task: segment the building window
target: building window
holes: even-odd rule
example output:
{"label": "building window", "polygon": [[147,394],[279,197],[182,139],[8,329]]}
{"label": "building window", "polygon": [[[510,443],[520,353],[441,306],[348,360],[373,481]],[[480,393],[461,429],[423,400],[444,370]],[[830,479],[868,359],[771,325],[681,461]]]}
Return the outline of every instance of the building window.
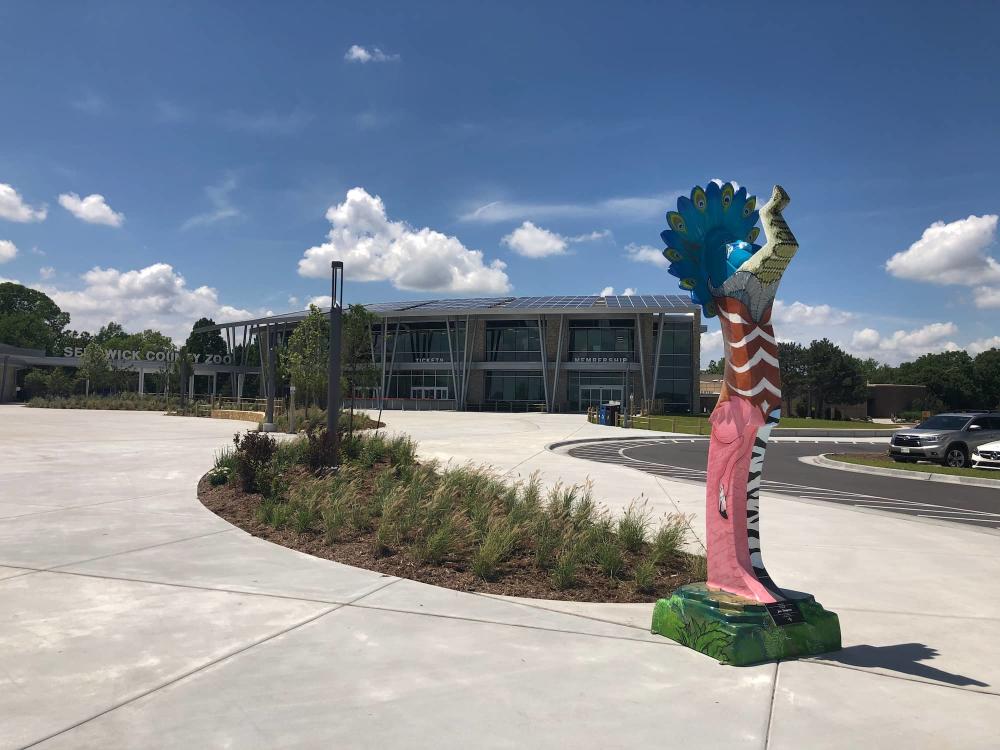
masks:
{"label": "building window", "polygon": [[499,362],[526,361],[541,361],[539,334],[537,324],[529,321],[486,321],[486,360]]}
{"label": "building window", "polygon": [[451,399],[455,398],[454,379],[450,372],[442,372],[430,370],[402,370],[393,373],[389,380],[387,391],[387,397],[392,398],[434,400]]}
{"label": "building window", "polygon": [[[690,321],[657,320],[654,324],[653,341],[660,341],[659,360],[653,398],[660,401],[663,411],[669,413],[687,413],[692,411],[692,344],[693,328]],[[661,339],[659,330],[661,323],[664,327]]]}
{"label": "building window", "polygon": [[514,371],[487,371],[485,373],[485,388],[484,393],[486,402],[524,402],[545,403],[545,388],[541,373],[526,373]]}
{"label": "building window", "polygon": [[569,327],[570,336],[568,357],[570,362],[634,362],[634,320],[604,319],[602,320],[570,320]]}
{"label": "building window", "polygon": [[589,408],[613,401],[621,402],[628,392],[634,393],[638,399],[641,395],[641,374],[637,372],[629,373],[624,371],[609,372],[569,371],[567,375],[567,398],[571,411],[585,411]]}
{"label": "building window", "polygon": [[[450,348],[445,322],[400,323],[398,327],[398,337],[396,324],[391,322],[387,325],[388,337],[386,344],[386,360],[398,363],[448,363],[462,360],[462,349],[464,345],[464,322],[455,322],[450,325],[451,337]],[[375,361],[380,363],[382,355],[382,333],[380,324],[373,327],[374,355]]]}

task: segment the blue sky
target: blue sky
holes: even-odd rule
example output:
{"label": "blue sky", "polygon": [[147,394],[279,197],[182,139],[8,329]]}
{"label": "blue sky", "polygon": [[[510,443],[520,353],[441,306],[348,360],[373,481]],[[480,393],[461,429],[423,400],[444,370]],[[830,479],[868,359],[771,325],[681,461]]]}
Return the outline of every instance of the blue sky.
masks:
{"label": "blue sky", "polygon": [[[930,349],[1000,347],[1000,270],[996,216],[1000,209],[1000,79],[994,53],[1000,10],[996,3],[691,4],[671,3],[381,3],[336,7],[328,3],[83,3],[0,5],[0,274],[45,290],[73,315],[73,327],[93,328],[112,318],[181,335],[196,317],[294,310],[328,291],[321,270],[333,254],[348,259],[348,302],[509,293],[673,292],[676,283],[658,263],[659,233],[677,194],[713,178],[737,181],[764,199],[776,181],[793,197],[786,216],[802,246],[779,291],[777,335],[804,341],[827,335],[857,353],[893,362]],[[710,321],[705,356],[719,356],[717,323]]]}

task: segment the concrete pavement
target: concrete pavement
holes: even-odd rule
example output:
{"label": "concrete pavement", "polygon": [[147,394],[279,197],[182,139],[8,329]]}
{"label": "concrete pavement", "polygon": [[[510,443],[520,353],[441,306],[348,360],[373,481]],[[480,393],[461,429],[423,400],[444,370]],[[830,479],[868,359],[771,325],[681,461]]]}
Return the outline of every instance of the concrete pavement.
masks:
{"label": "concrete pavement", "polygon": [[[239,423],[135,413],[33,410],[7,406],[0,409],[0,747],[93,748],[144,747],[631,747],[659,742],[672,746],[802,748],[877,746],[995,748],[995,714],[1000,707],[1000,603],[996,596],[998,534],[765,495],[763,519],[764,549],[770,570],[780,584],[810,592],[841,616],[846,649],[827,658],[731,669],[647,632],[651,605],[605,605],[517,600],[454,592],[312,558],[251,537],[202,508],[194,486]],[[538,470],[546,482],[594,479],[595,496],[616,510],[642,494],[657,512],[690,512],[701,529],[700,490],[616,466],[600,466],[546,450],[546,444],[576,437],[627,435],[630,431],[597,427],[574,415],[507,415],[391,412],[386,422],[416,437],[422,457],[490,463],[517,476]]]}

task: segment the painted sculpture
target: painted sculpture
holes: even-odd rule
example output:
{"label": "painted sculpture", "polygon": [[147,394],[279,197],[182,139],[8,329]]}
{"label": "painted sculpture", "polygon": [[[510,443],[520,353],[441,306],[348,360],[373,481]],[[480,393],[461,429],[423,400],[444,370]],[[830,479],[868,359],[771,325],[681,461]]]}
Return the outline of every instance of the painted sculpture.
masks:
{"label": "painted sculpture", "polygon": [[[757,212],[756,199],[736,184],[711,182],[678,199],[677,210],[666,213],[669,228],[661,233],[669,269],[707,318],[719,316],[725,347],[725,375],[718,402],[710,420],[712,426],[706,484],[706,550],[708,575],[706,583],[682,587],[668,600],[657,602],[652,629],[728,663],[742,664],[834,650],[841,646],[837,615],[824,610],[810,595],[780,589],[767,573],[761,553],[759,491],[769,433],[780,420],[781,391],[777,345],[770,319],[778,284],[799,247],[782,214],[790,199],[781,186],[775,186],[769,202]],[[759,218],[767,240],[763,246],[754,243],[760,235]]]}

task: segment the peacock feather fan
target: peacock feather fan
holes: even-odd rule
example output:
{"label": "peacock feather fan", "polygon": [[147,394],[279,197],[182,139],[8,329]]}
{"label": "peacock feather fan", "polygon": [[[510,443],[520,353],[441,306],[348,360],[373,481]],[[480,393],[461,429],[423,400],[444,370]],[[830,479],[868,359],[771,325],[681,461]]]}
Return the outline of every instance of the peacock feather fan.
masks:
{"label": "peacock feather fan", "polygon": [[748,196],[745,186],[738,188],[732,183],[719,183],[712,181],[705,189],[698,185],[692,189],[690,198],[682,196],[678,198],[676,211],[670,211],[665,215],[669,228],[660,234],[666,246],[663,253],[670,263],[668,273],[680,279],[680,288],[690,291],[692,301],[702,307],[705,317],[714,317],[716,312],[709,285],[718,288],[750,257],[761,248],[754,243],[760,232],[755,196]]}

